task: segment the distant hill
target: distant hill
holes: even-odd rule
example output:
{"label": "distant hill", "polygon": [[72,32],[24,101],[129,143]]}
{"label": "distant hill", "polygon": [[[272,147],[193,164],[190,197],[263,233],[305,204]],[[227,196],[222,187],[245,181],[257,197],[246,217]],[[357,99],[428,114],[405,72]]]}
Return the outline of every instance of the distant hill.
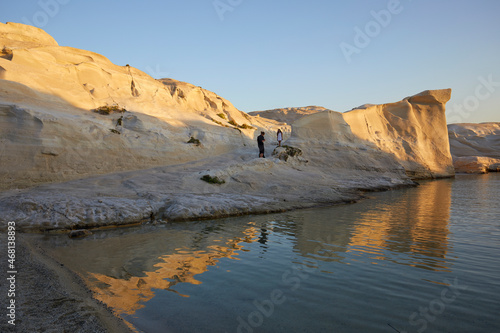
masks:
{"label": "distant hill", "polygon": [[290,125],[297,120],[305,116],[319,112],[326,111],[333,111],[323,107],[317,106],[308,106],[306,107],[293,107],[274,109],[270,110],[258,111],[249,112],[248,114],[254,116],[258,116],[269,119],[275,120],[279,122],[286,123]]}

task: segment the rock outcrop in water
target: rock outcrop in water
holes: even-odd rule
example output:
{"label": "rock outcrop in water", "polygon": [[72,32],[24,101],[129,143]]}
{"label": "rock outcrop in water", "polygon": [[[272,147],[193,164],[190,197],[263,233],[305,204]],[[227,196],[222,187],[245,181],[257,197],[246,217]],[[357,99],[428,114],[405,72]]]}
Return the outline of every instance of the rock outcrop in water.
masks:
{"label": "rock outcrop in water", "polygon": [[[299,109],[279,116],[297,119],[292,126],[261,116],[250,116],[236,109],[229,101],[199,87],[170,79],[157,80],[130,66],[116,66],[104,57],[91,52],[60,46],[41,29],[10,23],[0,25],[0,41],[3,46],[0,62],[0,120],[2,152],[1,167],[0,222],[15,221],[20,230],[84,229],[108,225],[124,225],[146,221],[155,222],[207,218],[278,211],[359,200],[365,190],[379,190],[414,185],[412,179],[446,177],[454,175],[449,149],[444,107],[450,96],[451,90],[427,91],[392,104],[369,105],[344,113],[316,108],[306,110],[309,115],[298,119]],[[260,130],[266,130],[266,159],[259,159],[255,139]],[[272,157],[277,127],[284,130],[287,147],[279,148]],[[219,184],[203,182],[216,177],[224,181]]]}
{"label": "rock outcrop in water", "polygon": [[457,172],[473,173],[500,172],[500,123],[492,123],[470,124],[466,123],[464,124],[452,124],[448,125],[450,145],[453,158],[454,165]]}

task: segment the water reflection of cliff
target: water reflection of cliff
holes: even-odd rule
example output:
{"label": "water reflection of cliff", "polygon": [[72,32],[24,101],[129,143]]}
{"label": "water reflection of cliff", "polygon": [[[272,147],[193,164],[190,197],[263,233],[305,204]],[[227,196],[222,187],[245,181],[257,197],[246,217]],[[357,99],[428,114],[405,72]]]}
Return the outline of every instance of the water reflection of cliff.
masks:
{"label": "water reflection of cliff", "polygon": [[[426,269],[436,270],[447,269],[445,260],[448,249],[449,221],[450,213],[452,180],[440,180],[423,183],[419,188],[382,193],[377,195],[378,199],[365,201],[353,205],[337,207],[326,210],[321,214],[315,214],[309,218],[305,216],[301,222],[296,234],[297,240],[296,249],[304,256],[325,261],[342,261],[348,256],[352,254],[362,257],[377,260],[390,260],[402,264],[420,267]],[[401,259],[395,259],[391,253],[403,253],[408,254],[409,258]]]}
{"label": "water reflection of cliff", "polygon": [[[158,257],[155,264],[142,274],[119,278],[113,277],[107,274],[95,273],[90,273],[87,282],[95,293],[95,297],[112,308],[119,314],[132,314],[144,306],[143,304],[155,296],[155,290],[166,290],[174,292],[184,297],[190,297],[178,293],[173,287],[179,283],[202,284],[195,276],[205,273],[210,266],[215,266],[221,258],[237,259],[238,252],[244,248],[243,244],[254,242],[260,231],[257,227],[250,226],[241,232],[240,237],[234,237],[230,239],[221,239],[208,234],[204,235],[197,246],[184,246],[174,249],[171,254],[164,254]],[[193,240],[198,237],[193,235]]]}
{"label": "water reflection of cliff", "polygon": [[76,242],[61,241],[56,247],[63,246],[62,250],[52,250],[54,256],[72,270],[78,272],[83,276],[96,298],[108,305],[118,314],[133,314],[155,295],[155,290],[167,290],[177,293],[174,286],[180,283],[201,284],[197,276],[207,271],[210,266],[214,266],[223,258],[237,259],[238,253],[243,250],[245,244],[261,240],[262,229],[251,222],[247,223],[226,224],[222,221],[193,226],[187,225],[150,232],[125,231],[121,235],[117,230],[106,233],[96,234],[91,238]]}
{"label": "water reflection of cliff", "polygon": [[268,249],[278,246],[282,249],[293,248],[297,256],[291,262],[315,266],[311,259],[322,265],[322,272],[335,271],[335,266],[327,263],[342,263],[348,260],[387,261],[432,270],[446,270],[449,264],[446,260],[449,231],[448,227],[451,198],[451,180],[427,182],[419,188],[382,193],[375,199],[354,204],[322,209],[304,210],[281,214],[254,217],[250,223],[247,218],[171,226],[164,230],[117,232],[95,234],[91,238],[76,242],[68,240],[56,245],[65,247],[60,251],[55,250],[56,257],[71,269],[82,274],[97,298],[121,314],[133,314],[153,298],[158,290],[168,290],[186,298],[190,295],[181,295],[175,285],[183,283],[200,284],[200,276],[224,258],[237,259],[241,251],[249,251],[247,245],[254,243],[259,252],[256,256],[265,256]]}
{"label": "water reflection of cliff", "polygon": [[[392,193],[397,199],[391,204],[387,203],[379,209],[361,214],[361,222],[355,228],[350,244],[354,248],[364,247],[369,248],[377,248],[391,252],[410,254],[413,260],[407,263],[413,266],[436,270],[447,269],[444,265],[449,245],[448,241],[451,198],[451,180],[440,180],[426,183],[418,188],[410,191],[401,192],[402,196],[397,192]],[[380,252],[381,259],[386,259],[384,255]]]}

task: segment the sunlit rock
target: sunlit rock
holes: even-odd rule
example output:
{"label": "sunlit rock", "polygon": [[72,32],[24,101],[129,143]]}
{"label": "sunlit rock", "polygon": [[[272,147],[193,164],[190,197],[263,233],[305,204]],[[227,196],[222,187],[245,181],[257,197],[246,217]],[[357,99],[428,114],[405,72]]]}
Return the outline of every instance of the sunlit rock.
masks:
{"label": "sunlit rock", "polygon": [[486,123],[474,124],[465,123],[461,124],[452,124],[448,125],[451,151],[455,168],[457,172],[474,173],[478,173],[495,172],[499,171],[500,161],[500,123]]}
{"label": "sunlit rock", "polygon": [[[273,120],[272,112],[252,116],[238,110],[229,101],[200,87],[170,79],[157,80],[129,65],[117,66],[104,57],[92,52],[59,46],[41,30],[17,24],[0,24],[0,42],[3,50],[0,59],[0,135],[2,154],[0,161],[0,189],[4,190],[0,199],[0,222],[15,221],[20,231],[83,230],[104,226],[120,226],[148,222],[153,223],[283,211],[328,204],[349,203],[363,198],[363,191],[375,191],[415,185],[412,179],[446,177],[454,174],[449,147],[444,108],[450,97],[451,90],[426,91],[395,103],[364,106],[344,114],[318,107],[281,109]],[[266,158],[258,158],[256,137],[262,131],[266,132]],[[278,128],[282,129],[285,139],[273,156]],[[215,184],[206,182],[203,178],[221,180]]]}
{"label": "sunlit rock", "polygon": [[[171,79],[156,79],[129,65],[117,66],[105,57],[93,52],[58,45],[52,37],[40,29],[22,24],[0,22],[0,138],[2,145],[2,158],[0,162],[0,189],[21,188],[48,182],[56,182],[121,171],[142,169],[155,166],[177,164],[226,153],[253,143],[260,130],[273,131],[279,127],[288,127],[275,121],[250,116],[234,107],[231,102],[203,88]],[[191,137],[199,141],[201,145],[186,144]],[[98,108],[109,112],[92,112]]]}
{"label": "sunlit rock", "polygon": [[290,144],[298,147],[311,154],[315,153],[318,159],[324,159],[330,167],[350,167],[354,169],[393,169],[397,166],[403,167],[407,175],[414,179],[447,177],[454,176],[454,171],[449,146],[445,115],[445,104],[450,99],[451,89],[426,91],[407,98],[399,102],[379,105],[370,105],[343,113],[332,111],[319,112],[299,119],[293,125]]}

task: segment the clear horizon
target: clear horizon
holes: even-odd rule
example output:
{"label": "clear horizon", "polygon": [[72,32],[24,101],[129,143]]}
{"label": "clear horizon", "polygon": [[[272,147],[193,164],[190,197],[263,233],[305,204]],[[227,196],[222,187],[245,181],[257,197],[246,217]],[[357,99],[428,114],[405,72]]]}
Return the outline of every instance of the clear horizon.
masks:
{"label": "clear horizon", "polygon": [[279,108],[315,105],[342,112],[366,103],[377,104],[395,102],[425,90],[452,88],[452,98],[447,105],[447,122],[499,122],[500,86],[500,45],[498,41],[500,2],[491,0],[473,2],[462,0],[455,1],[403,0],[372,1],[366,0],[344,3],[321,0],[307,3],[303,1],[213,0],[126,2],[114,3],[98,1],[52,0],[22,1],[0,3],[0,22],[18,22],[40,27],[52,36],[62,46],[69,46],[102,54],[118,65],[130,64],[156,78],[168,77],[201,86],[229,100],[239,109],[246,112]]}

